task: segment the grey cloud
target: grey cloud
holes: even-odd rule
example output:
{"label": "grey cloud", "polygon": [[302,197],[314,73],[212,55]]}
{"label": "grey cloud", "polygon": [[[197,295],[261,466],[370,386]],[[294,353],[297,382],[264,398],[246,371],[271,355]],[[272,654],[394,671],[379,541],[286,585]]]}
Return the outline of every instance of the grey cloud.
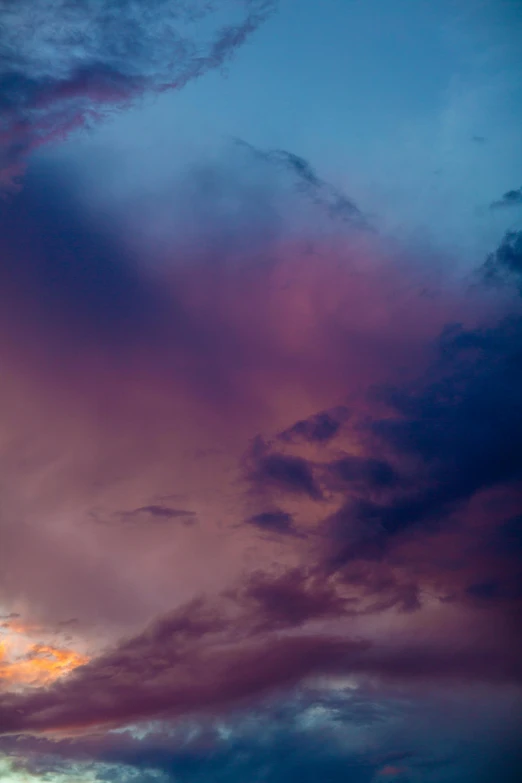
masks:
{"label": "grey cloud", "polygon": [[522,206],[522,187],[519,188],[507,191],[499,200],[495,201],[490,204],[490,209],[507,208],[505,207]]}
{"label": "grey cloud", "polygon": [[519,289],[522,291],[522,231],[513,231],[507,231],[496,250],[489,254],[480,271],[486,281],[490,283],[498,283],[505,282],[518,284]]}

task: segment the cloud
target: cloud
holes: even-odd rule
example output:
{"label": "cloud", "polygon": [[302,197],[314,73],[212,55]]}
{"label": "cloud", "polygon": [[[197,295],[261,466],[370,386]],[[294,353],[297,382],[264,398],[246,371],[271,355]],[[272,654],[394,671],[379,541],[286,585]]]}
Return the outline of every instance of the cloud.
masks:
{"label": "cloud", "polygon": [[22,174],[24,162],[31,150],[42,144],[63,138],[73,130],[87,126],[112,110],[124,107],[147,92],[178,89],[212,69],[222,66],[276,7],[272,0],[244,0],[234,6],[202,1],[189,3],[167,0],[154,0],[145,4],[110,0],[72,4],[65,0],[20,0],[16,4],[3,0],[0,6],[2,26],[0,85],[0,170],[4,184]]}
{"label": "cloud", "polygon": [[[520,302],[499,292],[441,287],[427,298],[425,266],[392,255],[378,236],[355,241],[351,231],[307,253],[306,242],[315,232],[288,239],[283,215],[258,252],[259,214],[269,230],[271,197],[261,188],[234,190],[222,168],[213,171],[215,192],[239,193],[244,219],[207,252],[214,225],[235,224],[222,199],[202,198],[200,245],[180,231],[161,257],[128,234],[140,221],[103,221],[75,198],[74,185],[49,168],[32,167],[23,192],[0,206],[2,254],[0,266],[4,418],[2,434],[2,599],[7,609],[27,609],[53,627],[65,617],[79,617],[74,632],[92,642],[92,661],[43,691],[2,695],[0,721],[4,731],[17,735],[55,731],[101,736],[111,727],[204,714],[215,720],[239,705],[254,712],[259,700],[289,693],[320,676],[411,689],[450,682],[457,688],[520,683],[520,635],[514,622],[520,603],[518,411]],[[363,780],[401,761],[381,758],[366,762]],[[88,524],[98,509],[101,519],[124,524]],[[187,519],[197,518],[198,525],[160,523]]]}
{"label": "cloud", "polygon": [[497,249],[489,255],[480,270],[486,281],[490,283],[513,282],[522,290],[522,231],[515,231],[513,230],[506,233]]}
{"label": "cloud", "polygon": [[[381,397],[389,406],[394,415],[386,419],[373,421],[370,426],[371,436],[386,449],[413,460],[414,468],[403,477],[414,490],[404,490],[399,481],[399,492],[384,503],[369,501],[359,506],[358,515],[379,533],[393,535],[416,525],[448,518],[450,513],[478,493],[499,485],[508,485],[522,478],[522,462],[515,444],[522,435],[518,413],[518,390],[522,382],[521,368],[517,353],[522,333],[521,316],[513,315],[500,320],[496,325],[469,330],[458,326],[446,329],[438,345],[439,355],[427,377],[410,386],[383,390]],[[366,485],[369,489],[377,483],[393,485],[397,480],[393,468],[382,462],[370,461],[367,465]],[[336,469],[350,481],[364,470],[357,460],[350,459],[337,462]]]}
{"label": "cloud", "polygon": [[[509,701],[490,691],[474,699],[472,716],[466,699],[452,698],[441,689],[428,700],[421,694],[383,687],[378,694],[372,686],[346,687],[315,683],[255,702],[255,706],[213,716],[197,716],[173,722],[156,722],[133,727],[125,731],[84,735],[35,737],[30,735],[0,738],[0,747],[15,770],[40,776],[51,776],[60,782],[74,775],[79,779],[95,777],[100,780],[137,780],[141,783],[180,781],[187,783],[213,778],[230,783],[263,775],[275,781],[312,782],[323,777],[334,782],[346,780],[347,771],[354,780],[369,783],[384,766],[401,767],[412,778],[438,776],[450,781],[486,779],[493,769],[502,782],[517,779],[512,773],[521,761],[512,744],[517,732],[516,716],[509,714]],[[493,736],[497,745],[490,749]],[[470,697],[470,689],[462,695]]]}
{"label": "cloud", "polygon": [[[522,574],[520,549],[517,544],[522,464],[517,444],[522,436],[517,390],[522,386],[521,366],[518,355],[522,336],[520,315],[512,314],[485,328],[448,330],[439,343],[439,356],[427,377],[410,386],[386,391],[383,398],[390,406],[387,418],[371,420],[367,442],[373,452],[390,455],[389,463],[346,457],[329,465],[345,483],[344,505],[323,521],[326,536],[325,565],[330,573],[338,571],[349,584],[366,584],[376,598],[371,611],[382,611],[391,603],[422,615],[426,595],[435,593],[440,599],[476,607],[478,624],[487,624],[490,611],[503,628],[499,647],[520,649],[521,639],[515,619],[522,600]],[[396,573],[403,574],[404,593],[393,584]],[[384,586],[381,600],[377,588]]]}
{"label": "cloud", "polygon": [[401,480],[395,470],[387,461],[374,458],[359,457],[352,455],[343,455],[341,458],[329,464],[329,469],[334,477],[347,485],[353,486],[358,484],[364,487],[372,489],[386,488],[394,486]]}
{"label": "cloud", "polygon": [[286,456],[282,454],[273,453],[261,457],[257,462],[256,469],[251,475],[251,481],[258,486],[266,485],[279,488],[283,492],[287,492],[306,495],[313,500],[318,500],[322,497],[320,490],[314,479],[312,466],[305,460],[299,457]]}
{"label": "cloud", "polygon": [[194,522],[195,512],[189,510],[173,508],[163,505],[155,504],[151,504],[127,511],[118,512],[113,517],[113,521],[117,520],[126,523],[146,524],[152,522],[167,522],[175,520],[181,520],[183,524],[191,524]]}
{"label": "cloud", "polygon": [[[345,633],[313,630],[312,622],[352,616],[352,600],[346,590],[350,579],[331,579],[318,572],[295,569],[275,575],[256,573],[215,599],[198,599],[157,620],[141,632],[74,670],[67,678],[43,690],[25,693],[7,693],[0,697],[0,724],[4,734],[37,733],[50,731],[89,732],[93,728],[122,726],[142,721],[165,720],[192,714],[214,714],[296,685],[312,677],[339,675],[366,675],[390,682],[453,682],[520,683],[522,676],[518,647],[507,647],[499,632],[485,643],[477,644],[476,638],[460,637],[458,646],[454,639],[383,641],[349,637]],[[380,572],[377,576],[385,600],[369,609],[374,615],[397,603],[400,592],[390,601],[390,589]],[[411,608],[412,591],[403,592],[404,608]]]}
{"label": "cloud", "polygon": [[[80,198],[77,183],[53,166],[31,165],[22,192],[0,205],[1,511],[0,594],[7,632],[20,614],[33,623],[26,655],[2,660],[1,672],[13,688],[0,696],[0,749],[10,754],[10,773],[137,781],[347,780],[365,783],[398,776],[473,780],[483,773],[502,781],[507,759],[488,757],[492,731],[508,732],[500,702],[519,692],[521,680],[520,424],[520,304],[511,296],[520,285],[519,233],[508,232],[480,273],[507,285],[504,292],[464,291],[452,279],[435,286],[424,253],[368,231],[370,220],[353,200],[322,179],[306,160],[290,152],[252,150],[242,160],[189,171],[179,190],[113,215]],[[195,40],[186,3],[3,3],[7,20],[1,77],[3,181],[21,172],[28,152],[152,91],[176,88],[225,61],[266,16],[274,3],[248,3],[201,6],[204,41]],[[275,170],[309,201],[311,220],[296,230],[261,173]],[[42,631],[75,634],[70,644],[43,644]],[[321,213],[337,220],[331,236],[318,229]],[[162,248],[149,239],[166,224]],[[429,723],[438,698],[439,717]]]}
{"label": "cloud", "polygon": [[76,670],[64,681],[42,691],[28,694],[6,694],[0,698],[0,717],[3,733],[38,733],[52,730],[85,731],[98,726],[114,727],[145,720],[161,719],[195,713],[213,713],[295,684],[310,676],[363,673],[392,680],[413,681],[417,680],[519,682],[522,674],[516,653],[504,659],[496,653],[470,648],[458,651],[417,645],[409,648],[378,649],[364,641],[321,635],[272,636],[264,641],[262,636],[231,645],[231,637],[218,638],[223,626],[213,618],[194,618],[178,615],[165,620],[107,654]]}
{"label": "cloud", "polygon": [[[391,694],[385,693],[378,706],[371,691],[347,689],[322,689],[314,686],[285,693],[285,698],[261,700],[254,711],[238,710],[215,719],[202,717],[173,723],[156,723],[145,727],[138,736],[128,732],[66,738],[19,737],[17,744],[10,738],[0,739],[1,747],[19,768],[36,773],[58,775],[73,768],[80,780],[82,768],[88,764],[100,780],[110,780],[110,773],[125,781],[127,774],[163,774],[160,780],[199,780],[213,776],[225,781],[248,778],[263,772],[274,780],[313,780],[327,771],[330,780],[345,780],[347,769],[355,780],[370,781],[375,771],[387,764],[420,765],[431,762],[434,769],[445,765],[426,745],[425,733],[438,736],[440,715],[423,712],[421,705],[400,703]],[[421,719],[419,736],[402,725],[410,713]],[[446,710],[445,723],[460,738],[453,712]],[[353,739],[365,738],[362,748]]]}
{"label": "cloud", "polygon": [[522,186],[521,188],[508,191],[504,193],[501,199],[495,201],[490,204],[490,209],[497,209],[501,208],[514,207],[522,205]]}
{"label": "cloud", "polygon": [[71,672],[75,668],[84,664],[88,661],[87,657],[68,649],[58,648],[50,645],[32,644],[23,655],[9,655],[9,638],[4,642],[0,642],[0,682],[4,690],[16,689],[24,686],[39,687],[47,685]]}
{"label": "cloud", "polygon": [[292,517],[289,513],[279,510],[272,510],[259,513],[246,520],[247,524],[253,525],[262,531],[276,534],[295,536],[299,534],[294,525]]}
{"label": "cloud", "polygon": [[346,224],[350,227],[372,231],[373,229],[368,219],[352,199],[345,195],[342,191],[328,183],[318,176],[307,160],[291,152],[284,150],[261,150],[240,139],[236,139],[236,143],[241,147],[247,150],[257,159],[269,164],[290,175],[296,181],[296,189],[306,195],[312,203],[324,210],[329,217]]}
{"label": "cloud", "polygon": [[282,432],[279,437],[284,441],[304,440],[314,443],[320,443],[329,441],[336,436],[341,427],[343,422],[349,414],[346,408],[340,407],[333,411],[329,411],[321,412],[304,420],[297,422],[289,428]]}
{"label": "cloud", "polygon": [[254,573],[244,586],[232,595],[246,605],[249,622],[253,622],[256,632],[299,627],[312,620],[330,617],[340,617],[348,611],[348,604],[337,590],[336,585],[298,568],[293,568],[275,576],[262,573]]}
{"label": "cloud", "polygon": [[[273,560],[272,543],[257,533],[271,511],[289,515],[300,535],[285,537],[302,546],[313,522],[306,508],[295,509],[291,504],[322,500],[323,462],[348,449],[353,427],[345,410],[374,384],[395,378],[402,367],[416,368],[423,359],[426,344],[461,298],[425,301],[414,293],[425,286],[425,276],[409,265],[412,282],[405,290],[402,269],[391,264],[385,248],[374,236],[362,245],[351,236],[337,236],[335,243],[318,243],[312,256],[301,239],[285,236],[286,213],[273,217],[274,195],[257,186],[259,170],[241,163],[243,175],[254,179],[250,190],[227,179],[227,166],[210,167],[217,192],[227,192],[227,199],[209,199],[196,171],[193,214],[201,244],[185,234],[181,225],[159,257],[151,244],[135,240],[147,211],[112,220],[81,204],[75,181],[53,166],[32,165],[21,194],[0,203],[0,264],[4,426],[1,456],[5,489],[2,516],[3,599],[16,611],[28,600],[33,612],[53,624],[73,615],[83,624],[106,622],[112,635],[137,626],[201,589],[218,590],[242,568],[238,552],[252,536],[262,562]],[[167,519],[156,508],[193,511],[199,525],[148,524]],[[244,458],[245,450],[259,432],[264,448]],[[225,205],[237,202],[243,206],[239,222]],[[213,242],[215,225],[231,226],[218,242]],[[93,516],[112,524],[92,525]],[[112,566],[117,551],[119,568]]]}
{"label": "cloud", "polygon": [[[208,626],[204,620],[201,628],[187,617],[186,622],[169,627],[168,623],[164,623],[140,637],[130,640],[119,649],[82,669],[80,674],[69,677],[66,686],[31,695],[2,697],[0,703],[0,722],[4,732],[19,732],[101,725],[120,725],[137,720],[226,707],[252,696],[297,682],[303,677],[316,673],[341,670],[343,658],[362,643],[312,637],[272,639],[269,645],[260,643],[244,643],[241,648],[228,644],[211,647]],[[207,638],[205,647],[190,641],[194,635]]]}

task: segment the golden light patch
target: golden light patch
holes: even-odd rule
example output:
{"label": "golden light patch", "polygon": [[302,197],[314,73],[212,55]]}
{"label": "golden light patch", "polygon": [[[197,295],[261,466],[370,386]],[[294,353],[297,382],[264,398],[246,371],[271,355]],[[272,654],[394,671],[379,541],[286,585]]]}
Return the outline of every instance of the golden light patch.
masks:
{"label": "golden light patch", "polygon": [[70,649],[60,648],[45,644],[27,644],[24,653],[13,654],[13,642],[9,638],[0,643],[0,687],[18,688],[23,686],[38,687],[45,686],[66,675],[76,668],[88,662],[89,658]]}

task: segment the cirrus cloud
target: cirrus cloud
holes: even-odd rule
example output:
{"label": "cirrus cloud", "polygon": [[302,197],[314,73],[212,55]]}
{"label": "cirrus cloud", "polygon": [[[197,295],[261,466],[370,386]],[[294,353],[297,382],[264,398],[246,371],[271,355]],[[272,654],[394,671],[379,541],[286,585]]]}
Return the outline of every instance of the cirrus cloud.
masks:
{"label": "cirrus cloud", "polygon": [[72,131],[87,126],[112,110],[128,105],[145,93],[180,88],[209,70],[222,66],[276,7],[272,0],[243,0],[239,2],[219,3],[202,0],[188,3],[178,0],[153,0],[146,3],[84,0],[80,3],[71,3],[67,0],[20,0],[16,3],[2,0],[0,7],[2,34],[0,47],[0,185],[15,185],[24,168],[24,163],[31,150],[43,144],[62,139]]}

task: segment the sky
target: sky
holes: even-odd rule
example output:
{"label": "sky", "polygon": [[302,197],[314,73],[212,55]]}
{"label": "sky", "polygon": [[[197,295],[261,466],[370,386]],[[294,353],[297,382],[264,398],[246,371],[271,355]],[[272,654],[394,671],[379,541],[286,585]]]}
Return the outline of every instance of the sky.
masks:
{"label": "sky", "polygon": [[521,3],[512,0],[0,0],[0,750],[0,781],[7,783],[479,783],[519,780],[522,715],[522,154]]}

